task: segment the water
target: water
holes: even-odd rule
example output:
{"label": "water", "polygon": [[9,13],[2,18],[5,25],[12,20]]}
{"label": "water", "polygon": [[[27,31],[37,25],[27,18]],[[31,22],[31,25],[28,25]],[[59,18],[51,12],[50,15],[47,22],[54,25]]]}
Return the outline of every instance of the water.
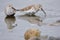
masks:
{"label": "water", "polygon": [[[60,27],[60,22],[56,22],[59,20],[60,20],[60,4],[59,6],[60,1],[59,3],[60,0],[20,0],[22,1],[18,0],[20,1],[14,0],[0,0],[0,10],[1,8],[0,13],[0,40],[24,40],[24,34],[27,29],[32,28],[36,28],[40,30],[41,32],[41,36],[45,36],[46,35],[55,37],[59,37],[60,39],[60,31],[59,33]],[[18,9],[18,8],[22,8],[29,5],[39,3],[43,5],[43,9],[46,11],[47,15],[47,16],[45,19],[43,13],[41,12],[36,13],[36,16],[28,16],[23,14],[25,13],[16,12],[15,16],[13,17],[6,17],[5,13],[4,15],[4,9],[3,11],[4,7],[9,3],[11,3],[15,6],[14,7]]]}

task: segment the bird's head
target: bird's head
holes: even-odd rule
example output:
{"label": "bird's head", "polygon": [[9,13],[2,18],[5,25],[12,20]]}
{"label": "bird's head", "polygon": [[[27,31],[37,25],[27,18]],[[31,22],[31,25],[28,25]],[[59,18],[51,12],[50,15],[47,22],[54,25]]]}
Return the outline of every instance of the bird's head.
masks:
{"label": "bird's head", "polygon": [[8,4],[8,7],[13,7],[13,5],[12,4]]}

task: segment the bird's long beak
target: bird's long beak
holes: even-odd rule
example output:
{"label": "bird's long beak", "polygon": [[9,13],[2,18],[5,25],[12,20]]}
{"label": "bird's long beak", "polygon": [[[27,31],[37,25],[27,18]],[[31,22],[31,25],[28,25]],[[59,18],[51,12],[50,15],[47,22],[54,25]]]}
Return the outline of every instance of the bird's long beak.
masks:
{"label": "bird's long beak", "polygon": [[12,9],[16,10],[13,6]]}
{"label": "bird's long beak", "polygon": [[20,9],[16,9],[13,7],[11,8],[17,11],[20,11]]}
{"label": "bird's long beak", "polygon": [[45,15],[46,18],[46,13],[43,9],[42,7],[41,9]]}
{"label": "bird's long beak", "polygon": [[20,11],[20,9],[16,9],[16,11]]}

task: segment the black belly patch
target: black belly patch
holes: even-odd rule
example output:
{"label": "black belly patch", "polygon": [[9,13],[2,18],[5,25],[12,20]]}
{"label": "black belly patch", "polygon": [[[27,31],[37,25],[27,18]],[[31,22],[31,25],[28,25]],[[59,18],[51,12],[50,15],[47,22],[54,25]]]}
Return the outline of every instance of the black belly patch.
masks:
{"label": "black belly patch", "polygon": [[16,14],[14,13],[10,15],[6,15],[9,16],[14,16]]}

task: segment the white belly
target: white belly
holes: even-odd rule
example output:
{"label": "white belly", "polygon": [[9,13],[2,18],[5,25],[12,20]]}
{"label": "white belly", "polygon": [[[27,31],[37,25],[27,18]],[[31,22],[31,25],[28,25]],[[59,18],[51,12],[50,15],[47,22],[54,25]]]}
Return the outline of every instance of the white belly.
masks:
{"label": "white belly", "polygon": [[11,15],[14,14],[14,10],[11,8],[7,7],[6,10],[5,14],[7,15]]}

